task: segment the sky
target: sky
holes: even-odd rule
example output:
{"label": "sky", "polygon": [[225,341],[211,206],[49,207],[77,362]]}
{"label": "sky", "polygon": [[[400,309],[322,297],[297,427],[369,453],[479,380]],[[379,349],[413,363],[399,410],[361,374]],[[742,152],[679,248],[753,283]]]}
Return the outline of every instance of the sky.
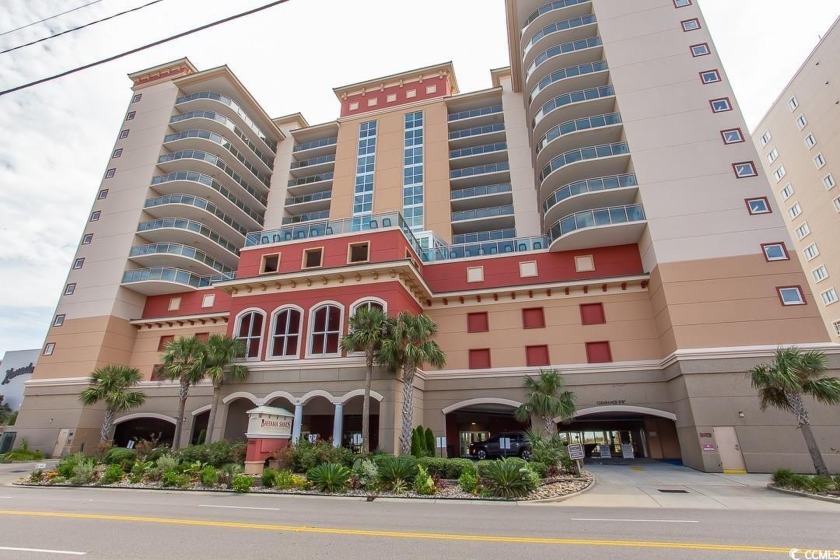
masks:
{"label": "sky", "polygon": [[[0,352],[41,347],[91,206],[105,170],[131,94],[127,74],[186,56],[201,70],[227,64],[272,117],[301,112],[311,125],[336,119],[340,108],[333,87],[452,60],[462,93],[491,87],[489,69],[508,66],[504,0],[425,0],[421,3],[389,0],[291,0],[267,10],[61,79],[0,97]],[[698,0],[750,130],[758,122],[840,12],[838,0]],[[163,0],[131,14],[0,56],[0,91],[119,53],[263,4],[269,0]],[[102,0],[64,16],[8,34],[4,32],[87,3],[92,0],[3,0],[0,51],[147,3],[152,0]]]}

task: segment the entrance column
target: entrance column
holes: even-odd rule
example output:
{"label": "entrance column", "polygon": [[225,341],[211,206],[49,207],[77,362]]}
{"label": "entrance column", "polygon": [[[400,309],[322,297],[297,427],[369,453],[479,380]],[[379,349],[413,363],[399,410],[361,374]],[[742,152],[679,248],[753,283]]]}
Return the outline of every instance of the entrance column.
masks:
{"label": "entrance column", "polygon": [[340,447],[342,443],[343,423],[343,403],[335,403],[335,409],[333,431],[333,447]]}
{"label": "entrance column", "polygon": [[302,427],[303,407],[303,403],[295,403],[294,419],[292,437],[292,443],[298,443],[300,439]]}

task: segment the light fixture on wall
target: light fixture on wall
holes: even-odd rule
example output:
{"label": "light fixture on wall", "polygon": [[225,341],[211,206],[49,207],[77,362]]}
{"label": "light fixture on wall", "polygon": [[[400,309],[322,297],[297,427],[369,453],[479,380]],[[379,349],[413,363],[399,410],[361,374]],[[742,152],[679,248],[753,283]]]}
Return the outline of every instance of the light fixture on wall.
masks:
{"label": "light fixture on wall", "polygon": [[743,411],[739,411],[738,414],[738,415],[740,418],[744,418],[745,417],[745,413]]}

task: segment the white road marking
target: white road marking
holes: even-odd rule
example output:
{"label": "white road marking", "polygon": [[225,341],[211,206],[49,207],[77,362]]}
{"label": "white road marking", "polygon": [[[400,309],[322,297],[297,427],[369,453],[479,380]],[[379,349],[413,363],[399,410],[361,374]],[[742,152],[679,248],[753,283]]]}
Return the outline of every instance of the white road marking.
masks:
{"label": "white road marking", "polygon": [[219,508],[234,509],[255,510],[280,511],[280,508],[255,507],[238,506],[220,505],[203,505],[201,504],[196,507]]}
{"label": "white road marking", "polygon": [[11,551],[22,552],[43,553],[49,554],[68,555],[72,555],[79,556],[87,554],[86,552],[72,551],[57,550],[43,549],[27,548],[15,547],[4,547],[0,546],[0,551]]}
{"label": "white road marking", "polygon": [[638,519],[627,519],[605,518],[572,518],[571,521],[589,521],[612,522],[631,522],[654,523],[699,523],[699,521],[693,520],[660,520]]}

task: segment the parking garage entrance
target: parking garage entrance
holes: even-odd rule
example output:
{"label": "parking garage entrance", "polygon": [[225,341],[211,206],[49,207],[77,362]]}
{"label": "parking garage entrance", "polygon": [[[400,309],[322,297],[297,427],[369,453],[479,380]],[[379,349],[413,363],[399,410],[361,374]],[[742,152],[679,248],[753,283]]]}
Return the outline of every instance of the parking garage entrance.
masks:
{"label": "parking garage entrance", "polygon": [[470,444],[487,440],[493,435],[502,432],[525,432],[529,426],[518,421],[514,418],[513,413],[518,403],[501,399],[475,399],[443,409],[446,416],[447,457],[469,457],[469,450]]}

